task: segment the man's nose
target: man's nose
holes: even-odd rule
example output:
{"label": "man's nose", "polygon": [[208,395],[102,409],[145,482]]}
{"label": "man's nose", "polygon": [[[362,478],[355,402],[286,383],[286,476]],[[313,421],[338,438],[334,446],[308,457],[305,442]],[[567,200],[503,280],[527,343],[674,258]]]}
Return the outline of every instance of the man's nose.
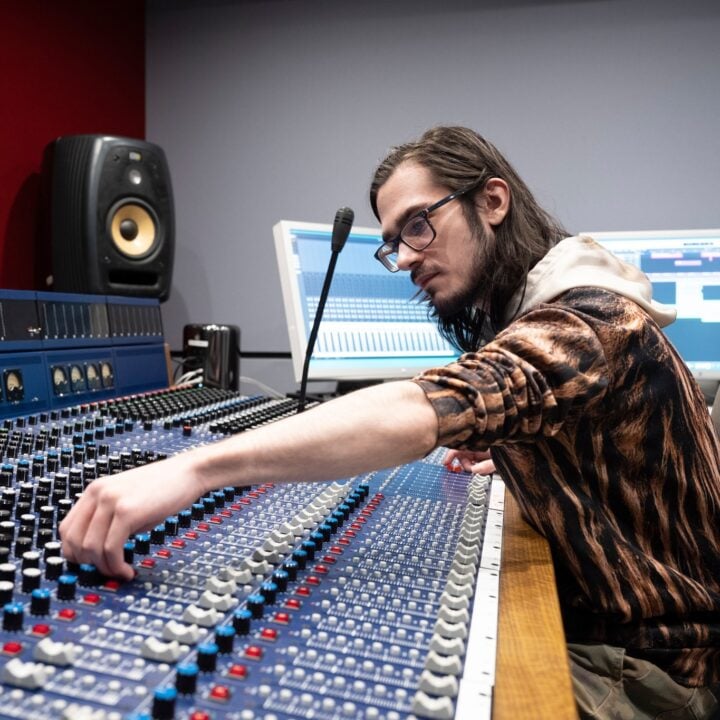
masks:
{"label": "man's nose", "polygon": [[409,246],[402,242],[400,242],[398,247],[397,260],[397,265],[400,270],[410,270],[422,260],[422,251],[415,250]]}

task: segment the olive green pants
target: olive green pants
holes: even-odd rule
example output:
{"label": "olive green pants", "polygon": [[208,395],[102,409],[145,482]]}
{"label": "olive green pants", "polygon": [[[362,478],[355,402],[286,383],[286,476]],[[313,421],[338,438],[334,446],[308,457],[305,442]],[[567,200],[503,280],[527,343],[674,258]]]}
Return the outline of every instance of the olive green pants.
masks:
{"label": "olive green pants", "polygon": [[720,706],[714,694],[707,688],[687,688],[673,681],[670,676],[652,663],[627,656],[624,649],[600,644],[589,645],[570,643],[568,648],[574,692],[581,720],[712,720],[720,710]]}

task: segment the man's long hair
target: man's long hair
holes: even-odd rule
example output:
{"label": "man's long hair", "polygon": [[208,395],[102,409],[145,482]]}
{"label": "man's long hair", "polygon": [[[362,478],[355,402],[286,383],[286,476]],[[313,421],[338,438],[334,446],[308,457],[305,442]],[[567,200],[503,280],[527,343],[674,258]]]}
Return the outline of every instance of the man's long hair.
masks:
{"label": "man's long hair", "polygon": [[[429,130],[417,141],[394,147],[376,170],[370,189],[370,201],[375,216],[380,220],[377,205],[378,192],[400,164],[406,161],[416,162],[429,170],[437,183],[453,191],[476,185],[478,190],[459,198],[471,231],[481,245],[482,270],[474,289],[474,299],[453,315],[441,318],[432,306],[429,313],[437,322],[441,334],[456,347],[465,351],[476,351],[504,326],[506,317],[518,310],[506,307],[514,293],[524,287],[529,270],[558,242],[568,235],[561,225],[539,206],[529,189],[510,164],[495,147],[474,131],[466,128],[441,126]],[[505,180],[510,188],[510,207],[504,220],[494,228],[495,241],[485,236],[478,216],[475,197],[489,179],[496,177]]]}

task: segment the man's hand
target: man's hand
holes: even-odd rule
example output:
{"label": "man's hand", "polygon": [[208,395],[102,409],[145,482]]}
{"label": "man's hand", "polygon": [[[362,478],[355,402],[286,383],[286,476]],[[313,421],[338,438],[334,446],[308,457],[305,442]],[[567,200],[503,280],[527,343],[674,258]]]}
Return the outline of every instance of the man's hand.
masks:
{"label": "man's hand", "polygon": [[460,469],[476,474],[485,475],[489,475],[496,471],[489,451],[470,451],[450,450],[446,456],[445,465],[449,470]]}
{"label": "man's hand", "polygon": [[151,529],[171,515],[191,505],[203,492],[185,457],[180,455],[172,459],[136,468],[117,475],[92,481],[62,522],[59,529],[63,545],[63,554],[70,561],[94,564],[105,575],[129,580],[134,577],[134,569],[123,560],[123,546],[131,534]]}

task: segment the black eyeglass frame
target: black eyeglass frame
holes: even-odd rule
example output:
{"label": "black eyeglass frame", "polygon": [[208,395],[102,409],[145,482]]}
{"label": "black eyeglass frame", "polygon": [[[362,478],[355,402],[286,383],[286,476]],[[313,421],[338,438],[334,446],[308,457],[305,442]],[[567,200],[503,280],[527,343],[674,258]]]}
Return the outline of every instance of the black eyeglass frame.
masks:
{"label": "black eyeglass frame", "polygon": [[[397,254],[401,242],[417,252],[426,249],[435,240],[437,233],[429,218],[430,214],[451,201],[460,197],[477,188],[482,183],[478,182],[453,192],[407,219],[398,235],[390,240],[383,242],[375,252],[374,257],[388,270],[393,273],[398,272],[399,268],[387,258],[391,255]],[[432,237],[425,243],[418,247],[418,246],[407,241],[402,236],[408,226],[422,216],[432,233]]]}

